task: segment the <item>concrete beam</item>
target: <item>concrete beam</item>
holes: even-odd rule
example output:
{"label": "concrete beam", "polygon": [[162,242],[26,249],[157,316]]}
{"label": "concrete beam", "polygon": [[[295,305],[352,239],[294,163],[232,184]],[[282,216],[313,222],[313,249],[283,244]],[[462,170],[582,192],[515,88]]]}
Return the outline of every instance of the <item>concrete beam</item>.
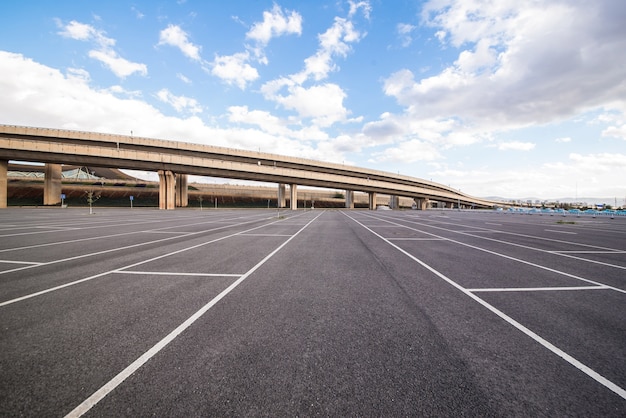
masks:
{"label": "concrete beam", "polygon": [[61,198],[62,186],[61,182],[62,174],[62,169],[61,164],[46,164],[44,174],[44,188],[43,205],[55,205],[61,203]]}
{"label": "concrete beam", "polygon": [[292,210],[297,210],[297,184],[291,184],[290,187],[290,205]]}
{"label": "concrete beam", "polygon": [[377,193],[375,192],[370,192],[369,194],[368,192],[369,202],[369,210],[376,210],[377,206]]}
{"label": "concrete beam", "polygon": [[278,208],[282,208],[286,207],[286,185],[283,183],[279,183],[278,186]]}
{"label": "concrete beam", "polygon": [[38,161],[46,163],[83,165],[152,171],[163,170],[186,174],[298,185],[378,193],[382,194],[414,197],[429,197],[442,201],[453,201],[485,207],[493,207],[494,203],[466,195],[447,186],[425,180],[362,168],[249,151],[242,151],[202,145],[127,136],[62,130],[0,125],[0,160]]}
{"label": "concrete beam", "polygon": [[8,160],[0,160],[0,208],[7,208],[8,184],[7,174],[8,172]]}
{"label": "concrete beam", "polygon": [[345,195],[345,208],[352,209],[354,209],[354,191],[350,190],[346,190]]}
{"label": "concrete beam", "polygon": [[176,174],[176,184],[175,188],[176,196],[176,207],[188,207],[188,174]]}
{"label": "concrete beam", "polygon": [[175,209],[175,175],[171,171],[167,170],[158,170],[159,180],[159,209],[164,210],[170,210]]}

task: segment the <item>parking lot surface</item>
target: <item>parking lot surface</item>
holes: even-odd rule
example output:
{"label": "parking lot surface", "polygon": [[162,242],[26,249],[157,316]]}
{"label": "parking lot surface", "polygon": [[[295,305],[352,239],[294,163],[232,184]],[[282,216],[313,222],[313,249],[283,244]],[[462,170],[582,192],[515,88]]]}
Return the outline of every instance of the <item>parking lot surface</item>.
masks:
{"label": "parking lot surface", "polygon": [[626,218],[601,218],[475,211],[207,210],[98,209],[91,216],[87,209],[35,209],[13,208],[0,210],[0,416],[626,416]]}

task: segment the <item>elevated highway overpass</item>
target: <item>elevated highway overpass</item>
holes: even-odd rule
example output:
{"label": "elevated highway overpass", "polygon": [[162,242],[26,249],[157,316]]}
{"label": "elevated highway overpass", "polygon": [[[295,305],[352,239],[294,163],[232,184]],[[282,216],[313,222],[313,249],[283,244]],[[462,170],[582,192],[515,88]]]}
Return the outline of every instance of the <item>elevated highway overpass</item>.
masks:
{"label": "elevated highway overpass", "polygon": [[278,183],[278,200],[281,207],[286,205],[286,184],[290,185],[291,209],[297,208],[297,185],[346,190],[346,207],[353,207],[353,191],[361,191],[369,194],[370,209],[375,209],[376,194],[387,194],[393,197],[402,196],[413,198],[420,209],[425,208],[430,200],[456,205],[489,208],[495,206],[495,202],[473,197],[441,184],[416,178],[375,170],[273,154],[165,140],[99,133],[8,125],[0,125],[0,207],[7,207],[7,168],[9,160],[26,161],[46,163],[44,195],[44,204],[55,204],[60,202],[61,186],[61,164],[70,164],[152,171],[159,173],[160,185],[159,200],[161,209],[173,209],[177,206],[187,206],[187,175],[195,175]]}

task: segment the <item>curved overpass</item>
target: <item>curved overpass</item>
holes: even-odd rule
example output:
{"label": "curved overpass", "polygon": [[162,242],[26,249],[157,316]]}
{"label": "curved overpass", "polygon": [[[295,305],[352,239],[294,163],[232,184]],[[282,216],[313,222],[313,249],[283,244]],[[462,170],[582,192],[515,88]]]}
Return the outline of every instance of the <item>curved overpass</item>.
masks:
{"label": "curved overpass", "polygon": [[[370,202],[376,193],[409,197],[422,202],[428,199],[478,207],[492,207],[498,203],[473,197],[438,183],[376,170],[258,152],[172,141],[88,132],[6,125],[0,125],[0,205],[6,205],[6,167],[8,159],[48,163],[52,166],[59,164],[71,164],[153,171],[159,172],[161,186],[162,208],[169,209],[174,207],[176,183],[179,190],[186,189],[186,174],[279,183],[284,193],[284,184],[290,184],[293,204],[297,185],[370,192]],[[45,170],[54,184],[54,169]],[[52,201],[59,194],[50,191]]]}

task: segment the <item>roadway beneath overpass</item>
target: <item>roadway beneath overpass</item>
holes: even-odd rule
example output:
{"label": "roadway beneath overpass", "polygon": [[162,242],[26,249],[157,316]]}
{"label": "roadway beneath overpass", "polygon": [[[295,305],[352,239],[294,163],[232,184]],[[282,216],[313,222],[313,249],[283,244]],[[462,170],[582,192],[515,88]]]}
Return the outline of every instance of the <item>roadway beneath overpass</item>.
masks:
{"label": "roadway beneath overpass", "polygon": [[[460,207],[490,208],[498,203],[470,196],[447,186],[426,180],[369,169],[265,153],[162,140],[120,135],[18,126],[0,125],[0,207],[6,207],[7,190],[6,169],[9,160],[40,162],[48,164],[46,171],[46,190],[44,194],[44,204],[50,205],[60,203],[60,164],[71,164],[153,171],[159,173],[160,183],[160,209],[173,209],[177,206],[186,206],[186,194],[187,174],[257,181],[278,184],[279,201],[283,201],[285,184],[290,184],[291,208],[296,210],[298,185],[346,190],[346,197],[353,191],[362,191],[370,194],[370,209],[375,209],[376,194],[386,194],[394,197],[403,196],[415,199],[418,209],[425,208],[430,200]],[[351,204],[349,196],[345,206],[349,208]]]}

